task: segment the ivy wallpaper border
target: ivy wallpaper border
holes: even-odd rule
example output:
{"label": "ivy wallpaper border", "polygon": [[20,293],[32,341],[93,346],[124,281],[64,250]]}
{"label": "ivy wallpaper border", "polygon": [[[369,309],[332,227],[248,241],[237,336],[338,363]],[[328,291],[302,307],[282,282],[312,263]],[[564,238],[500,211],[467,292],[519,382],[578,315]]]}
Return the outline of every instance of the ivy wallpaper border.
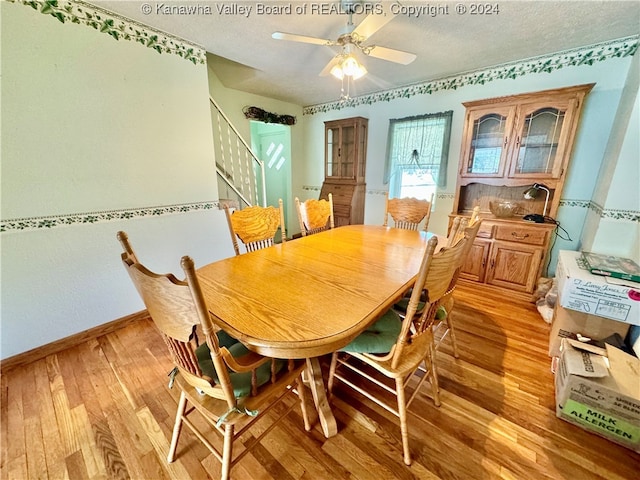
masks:
{"label": "ivy wallpaper border", "polygon": [[219,202],[201,202],[197,203],[169,205],[170,206],[157,206],[132,209],[113,210],[52,216],[33,217],[5,220],[0,220],[0,233],[15,231],[24,231],[54,228],[73,225],[84,225],[114,221],[118,221],[150,217],[155,217],[185,213],[195,211],[219,209]]}
{"label": "ivy wallpaper border", "polygon": [[401,98],[408,98],[418,95],[432,94],[439,91],[454,90],[470,85],[481,85],[495,80],[514,79],[530,74],[539,73],[549,73],[566,67],[588,65],[613,58],[621,58],[634,55],[638,48],[640,36],[636,35],[629,37],[564,51],[549,55],[538,56],[527,60],[508,63],[491,68],[478,70],[458,75],[361,96],[351,98],[347,100],[308,106],[303,108],[303,115],[311,115],[363,105],[369,105],[380,102],[386,102]]}
{"label": "ivy wallpaper border", "polygon": [[92,27],[102,33],[106,33],[116,40],[127,40],[139,43],[160,53],[174,54],[195,64],[206,64],[206,53],[203,48],[178,37],[152,28],[141,23],[79,0],[6,0],[12,3],[18,3],[30,7],[43,14],[51,15],[62,23],[70,23],[81,24]]}
{"label": "ivy wallpaper border", "polygon": [[[0,233],[47,229],[73,225],[84,225],[114,221],[118,221],[178,214],[196,211],[219,209],[221,204],[217,201],[195,203],[164,206],[157,206],[132,209],[113,210],[83,213],[0,220]],[[565,207],[586,208],[594,211],[598,216],[611,219],[635,222],[640,222],[640,212],[629,210],[606,210],[594,202],[579,200],[561,200],[560,205]],[[452,200],[455,194],[443,192],[437,194],[437,198]],[[320,187],[304,185],[302,190],[311,191],[320,191]],[[367,194],[384,195],[387,190],[368,190]]]}

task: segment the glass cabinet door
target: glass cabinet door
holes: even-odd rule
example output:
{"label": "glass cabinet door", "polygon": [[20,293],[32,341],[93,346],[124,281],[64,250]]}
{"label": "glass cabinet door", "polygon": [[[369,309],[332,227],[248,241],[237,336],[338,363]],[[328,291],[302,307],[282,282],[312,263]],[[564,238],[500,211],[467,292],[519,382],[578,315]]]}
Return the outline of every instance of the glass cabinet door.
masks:
{"label": "glass cabinet door", "polygon": [[355,178],[356,152],[356,127],[355,126],[346,126],[328,127],[326,130],[326,177],[345,178]]}
{"label": "glass cabinet door", "polygon": [[529,176],[527,175],[558,177],[566,143],[565,139],[567,135],[566,126],[570,124],[567,117],[571,115],[571,102],[561,105],[539,105],[523,106],[517,130],[516,146],[511,171],[511,176]]}
{"label": "glass cabinet door", "polygon": [[354,167],[355,165],[355,155],[356,145],[355,141],[356,137],[356,130],[355,126],[342,126],[342,132],[340,158],[341,165],[340,172],[340,176],[344,178],[351,178],[355,177]]}
{"label": "glass cabinet door", "polygon": [[513,108],[508,107],[503,109],[482,110],[470,112],[467,122],[468,127],[466,144],[465,161],[462,173],[463,176],[502,176],[508,152],[508,144],[513,118]]}
{"label": "glass cabinet door", "polygon": [[325,165],[325,177],[332,177],[339,176],[339,150],[340,128],[336,127],[337,128],[327,128],[325,132],[326,138],[326,145],[325,152],[326,156]]}
{"label": "glass cabinet door", "polygon": [[325,179],[329,178],[337,180],[364,182],[365,172],[366,148],[368,119],[361,117],[354,117],[325,122]]}

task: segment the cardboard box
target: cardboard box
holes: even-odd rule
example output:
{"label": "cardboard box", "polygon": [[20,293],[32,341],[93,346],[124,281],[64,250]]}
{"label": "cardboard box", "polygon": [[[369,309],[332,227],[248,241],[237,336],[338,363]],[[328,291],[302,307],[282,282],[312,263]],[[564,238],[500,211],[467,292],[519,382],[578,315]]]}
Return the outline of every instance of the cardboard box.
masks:
{"label": "cardboard box", "polygon": [[[581,268],[578,261],[581,256],[580,252],[560,250],[556,272],[556,276],[558,287],[558,299],[561,306],[565,308],[603,317],[622,322],[635,325],[640,325],[640,284],[636,287],[630,282],[591,274],[588,270]],[[625,283],[620,285],[616,283]]]}
{"label": "cardboard box", "polygon": [[560,349],[562,338],[566,338],[578,333],[594,340],[602,340],[617,333],[624,339],[630,327],[629,324],[598,316],[567,309],[557,303],[554,312],[549,341],[549,357],[560,356]]}
{"label": "cardboard box", "polygon": [[582,351],[570,345],[568,339],[563,339],[561,355],[558,364],[555,378],[556,396],[556,413],[557,417],[576,425],[640,453],[640,360],[614,347],[607,345],[607,357]]}

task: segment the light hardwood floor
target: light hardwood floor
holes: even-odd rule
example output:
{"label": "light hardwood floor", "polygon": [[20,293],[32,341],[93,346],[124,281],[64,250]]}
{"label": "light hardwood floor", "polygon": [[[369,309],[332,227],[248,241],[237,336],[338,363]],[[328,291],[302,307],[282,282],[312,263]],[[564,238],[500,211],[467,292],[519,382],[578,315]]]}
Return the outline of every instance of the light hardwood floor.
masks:
{"label": "light hardwood floor", "polygon": [[[262,443],[232,470],[232,479],[364,479],[608,479],[639,479],[640,455],[555,418],[553,378],[547,353],[548,328],[531,304],[519,303],[462,285],[456,293],[456,321],[460,351],[458,361],[448,354],[446,345],[438,355],[442,406],[437,409],[426,396],[419,397],[410,408],[410,438],[414,462],[410,468],[403,464],[398,421],[386,411],[338,385],[332,406],[338,421],[339,435],[325,439],[318,424],[308,433],[304,431],[299,409],[293,409],[283,423],[266,436]],[[171,368],[164,344],[150,321],[143,320],[65,351],[3,373],[1,401],[2,479],[79,478],[185,479],[218,478],[220,465],[188,430],[184,428],[176,462],[168,466],[166,459],[178,394],[167,387],[167,373]]]}

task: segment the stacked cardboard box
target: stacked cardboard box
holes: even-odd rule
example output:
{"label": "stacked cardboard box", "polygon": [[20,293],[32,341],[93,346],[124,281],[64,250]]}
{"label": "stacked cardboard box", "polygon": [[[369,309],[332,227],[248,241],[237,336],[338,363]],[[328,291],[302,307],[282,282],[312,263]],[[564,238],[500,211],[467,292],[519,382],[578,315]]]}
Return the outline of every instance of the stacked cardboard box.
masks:
{"label": "stacked cardboard box", "polygon": [[606,357],[582,350],[578,341],[571,344],[569,339],[563,339],[555,378],[556,396],[556,415],[560,418],[640,453],[640,360],[614,347],[606,345]]}
{"label": "stacked cardboard box", "polygon": [[580,266],[581,252],[561,250],[559,254],[556,275],[558,286],[558,296],[560,305],[565,308],[618,321],[631,325],[640,325],[640,284],[627,281],[622,281],[608,277],[595,275]]}
{"label": "stacked cardboard box", "polygon": [[574,337],[578,334],[599,341],[616,334],[624,338],[632,324],[640,325],[640,283],[637,290],[629,285],[629,281],[622,285],[613,284],[605,277],[594,275],[580,265],[580,252],[561,250],[559,253],[556,277],[558,288],[558,300],[555,306],[549,345],[549,356],[559,356],[561,338]]}
{"label": "stacked cardboard box", "polygon": [[549,356],[556,357],[560,355],[560,349],[562,338],[573,338],[579,334],[584,337],[599,341],[606,339],[616,334],[620,335],[624,340],[631,325],[625,323],[598,316],[567,309],[556,303],[552,322],[549,343]]}
{"label": "stacked cardboard box", "polygon": [[[628,282],[613,283],[606,277],[594,275],[580,265],[580,252],[560,251],[556,275],[558,294],[550,336],[549,355],[555,358],[556,413],[558,417],[640,452],[640,360],[610,345],[606,345],[606,350],[594,348],[572,339],[580,336],[599,341],[618,335],[624,339],[631,325],[640,325],[640,283],[637,288]],[[600,350],[600,354],[590,353],[586,349],[593,351]]]}

